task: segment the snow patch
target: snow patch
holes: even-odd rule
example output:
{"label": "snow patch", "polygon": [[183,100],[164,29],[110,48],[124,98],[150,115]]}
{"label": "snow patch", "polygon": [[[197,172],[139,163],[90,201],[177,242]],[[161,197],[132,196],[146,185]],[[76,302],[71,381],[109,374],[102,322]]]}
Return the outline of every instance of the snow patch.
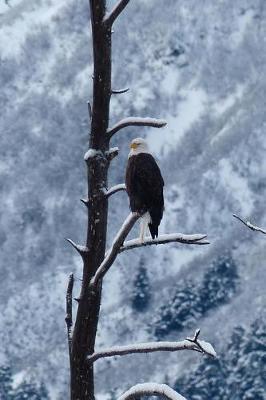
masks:
{"label": "snow patch", "polygon": [[175,147],[183,136],[200,117],[204,110],[207,99],[207,96],[204,90],[200,88],[192,88],[188,89],[185,89],[180,92],[184,99],[179,104],[176,116],[168,116],[167,119],[168,126],[162,135],[159,131],[158,135],[153,134],[148,136],[147,139],[151,151],[158,154],[161,153],[165,156]]}
{"label": "snow patch", "polygon": [[101,156],[103,155],[101,150],[98,150],[90,148],[85,154],[84,156],[84,160],[87,161],[91,158],[93,158],[97,156]]}
{"label": "snow patch", "polygon": [[254,10],[250,9],[248,10],[239,16],[238,20],[237,27],[236,31],[232,33],[231,38],[231,46],[234,48],[240,45],[244,38],[245,33],[254,16]]}
{"label": "snow patch", "polygon": [[214,112],[219,115],[223,114],[225,112],[235,104],[237,100],[241,99],[241,96],[242,98],[244,92],[245,86],[244,84],[239,84],[238,86],[237,84],[236,90],[224,99],[214,105],[213,108]]}
{"label": "snow patch", "polygon": [[241,205],[241,211],[246,215],[250,214],[253,208],[253,197],[247,182],[245,178],[240,176],[233,168],[229,160],[222,158],[219,163],[220,169],[220,176],[221,182],[232,194]]}

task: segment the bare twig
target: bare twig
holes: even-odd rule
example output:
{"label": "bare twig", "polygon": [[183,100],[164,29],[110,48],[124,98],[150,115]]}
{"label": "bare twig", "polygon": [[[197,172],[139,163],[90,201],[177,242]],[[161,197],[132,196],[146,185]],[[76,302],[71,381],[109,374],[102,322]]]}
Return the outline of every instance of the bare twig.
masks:
{"label": "bare twig", "polygon": [[107,190],[105,190],[105,196],[108,197],[109,197],[114,194],[118,192],[119,191],[125,191],[126,189],[126,185],[124,184],[118,184],[114,186]]}
{"label": "bare twig", "polygon": [[125,93],[129,91],[129,88],[122,88],[124,89],[116,90],[113,89],[111,93],[114,94],[121,94]]}
{"label": "bare twig", "polygon": [[90,120],[91,122],[92,116],[92,110],[90,102],[88,101],[87,103],[88,107],[88,111]]}
{"label": "bare twig", "polygon": [[85,257],[88,252],[88,248],[85,246],[79,245],[72,241],[71,239],[67,238],[66,237],[66,241],[70,243],[81,256],[82,258]]}
{"label": "bare twig", "polygon": [[99,267],[91,281],[91,285],[97,286],[98,281],[102,279],[114,262],[125,239],[133,227],[135,223],[141,216],[139,213],[134,212],[129,214],[115,238],[111,247],[107,253],[103,261]]}
{"label": "bare twig", "polygon": [[88,199],[81,198],[80,200],[87,208],[89,206],[89,202]]}
{"label": "bare twig", "polygon": [[131,117],[130,117],[123,119],[113,126],[112,128],[108,129],[107,133],[108,133],[110,138],[116,133],[120,130],[126,127],[131,126],[148,126],[158,128],[164,127],[167,123],[165,120],[152,118]]}
{"label": "bare twig", "polygon": [[65,320],[67,328],[68,343],[69,351],[69,357],[71,360],[72,340],[72,330],[71,332],[72,324],[72,296],[74,281],[74,276],[72,272],[69,277],[68,285],[66,295],[66,315]]}
{"label": "bare twig", "polygon": [[175,233],[173,234],[166,234],[158,236],[155,240],[149,237],[145,237],[144,241],[142,243],[139,238],[134,239],[124,242],[123,246],[121,247],[119,252],[121,252],[132,249],[146,246],[163,244],[177,242],[186,244],[205,245],[210,244],[210,242],[206,240],[202,240],[208,236],[205,234],[194,234],[188,235],[180,233]]}
{"label": "bare twig", "polygon": [[262,234],[266,234],[266,230],[263,229],[257,226],[252,224],[248,221],[245,221],[241,218],[235,214],[233,214],[234,217],[239,220],[250,229],[254,231],[261,232]]}
{"label": "bare twig", "polygon": [[108,12],[104,19],[104,24],[111,26],[125,8],[129,2],[131,0],[120,0],[114,7],[109,14]]}
{"label": "bare twig", "polygon": [[212,357],[216,357],[216,353],[211,344],[204,341],[199,341],[198,338],[200,331],[201,330],[197,329],[193,338],[187,338],[186,340],[175,342],[154,342],[134,344],[123,346],[117,346],[94,353],[88,356],[87,360],[92,363],[101,358],[113,357],[114,356],[120,356],[138,353],[149,353],[161,351],[174,352],[185,350],[190,350],[199,352],[208,355]]}
{"label": "bare twig", "polygon": [[167,400],[186,400],[184,397],[165,384],[161,384],[150,382],[146,383],[137,384],[133,386],[119,397],[118,400],[135,400],[141,397],[142,396],[158,396],[162,397]]}

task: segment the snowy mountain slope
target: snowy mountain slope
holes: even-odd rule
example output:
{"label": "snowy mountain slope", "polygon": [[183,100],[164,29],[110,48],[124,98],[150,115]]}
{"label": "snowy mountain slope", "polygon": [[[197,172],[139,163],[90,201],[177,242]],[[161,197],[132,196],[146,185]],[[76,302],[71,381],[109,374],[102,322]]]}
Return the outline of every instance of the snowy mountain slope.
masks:
{"label": "snowy mountain slope", "polygon": [[[169,337],[185,337],[196,327],[201,327],[205,338],[221,349],[220,331],[226,343],[235,325],[249,325],[255,316],[261,315],[265,302],[265,238],[248,231],[231,218],[233,212],[252,218],[255,223],[266,226],[265,203],[265,91],[266,81],[263,73],[266,63],[265,40],[265,2],[245,0],[211,2],[169,0],[162,11],[160,1],[132,1],[116,25],[113,40],[113,84],[116,88],[130,86],[130,93],[112,98],[111,125],[119,118],[134,115],[167,118],[168,126],[162,130],[145,129],[129,129],[118,134],[112,142],[120,148],[119,159],[114,160],[110,176],[111,183],[123,182],[129,140],[135,136],[145,135],[161,166],[166,183],[166,209],[161,231],[207,232],[213,245],[202,248],[171,246],[132,251],[120,256],[106,278],[98,346],[154,339],[152,327],[162,305],[168,304],[176,285],[191,276],[198,283],[214,258],[226,250],[231,251],[238,270],[241,284],[230,302],[211,310],[183,332],[171,332]],[[0,58],[1,74],[1,146],[0,183],[2,198],[0,214],[1,226],[1,316],[0,321],[1,355],[14,364],[18,372],[26,370],[28,375],[45,381],[55,399],[62,398],[68,377],[64,319],[64,291],[68,272],[74,270],[79,278],[81,267],[79,260],[62,239],[69,237],[82,242],[85,236],[85,212],[77,202],[85,193],[85,169],[83,157],[87,144],[88,120],[86,102],[91,96],[91,82],[92,66],[88,3],[82,0],[70,2],[36,0],[11,2],[11,8],[1,5]],[[141,379],[163,382],[167,374],[173,381],[184,366],[197,359],[197,355],[158,355],[134,356],[119,360],[97,363],[97,388],[103,397],[117,388],[118,392]],[[142,257],[144,258],[152,294],[148,308],[144,313],[133,311],[131,300],[134,280]],[[127,195],[120,193],[110,200],[110,239],[128,212]]]}

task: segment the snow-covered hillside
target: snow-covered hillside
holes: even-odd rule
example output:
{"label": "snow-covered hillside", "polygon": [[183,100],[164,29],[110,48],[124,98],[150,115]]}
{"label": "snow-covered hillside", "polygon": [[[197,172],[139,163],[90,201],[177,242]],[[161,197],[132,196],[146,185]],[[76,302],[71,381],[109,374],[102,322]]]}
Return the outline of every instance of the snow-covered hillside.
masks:
{"label": "snow-covered hillside", "polygon": [[[115,88],[130,87],[130,92],[112,98],[110,123],[127,116],[147,116],[167,119],[168,125],[162,129],[128,128],[114,137],[113,145],[120,147],[120,156],[112,162],[110,183],[123,183],[129,143],[134,136],[145,136],[161,167],[165,180],[166,209],[160,232],[207,233],[212,245],[199,247],[173,245],[132,251],[120,256],[106,278],[97,347],[159,338],[158,334],[168,338],[182,338],[192,334],[195,327],[201,327],[203,337],[214,345],[218,353],[227,348],[237,325],[249,331],[254,320],[262,320],[265,306],[266,242],[264,235],[250,231],[232,217],[233,212],[249,218],[256,224],[266,227],[266,138],[265,134],[266,124],[266,5],[264,0],[207,1],[189,0],[135,0],[130,3],[114,27],[113,42],[113,84]],[[68,236],[81,243],[85,240],[86,214],[78,200],[86,194],[86,173],[83,157],[88,145],[88,124],[87,101],[92,95],[92,58],[88,0],[9,0],[8,4],[2,0],[0,4],[0,68],[1,142],[0,177],[1,197],[0,220],[1,267],[0,272],[0,364],[11,364],[16,373],[46,384],[53,400],[62,399],[67,391],[68,365],[64,313],[64,300],[68,274],[73,271],[78,279],[81,275],[81,261],[63,239]],[[117,360],[97,361],[97,394],[104,399],[108,399],[140,381],[155,381],[174,385],[183,372],[199,361],[198,354],[157,354],[146,356],[136,355]],[[128,212],[127,194],[121,192],[110,199],[109,241]],[[142,289],[147,303],[135,301]],[[76,280],[76,295],[80,283]]]}

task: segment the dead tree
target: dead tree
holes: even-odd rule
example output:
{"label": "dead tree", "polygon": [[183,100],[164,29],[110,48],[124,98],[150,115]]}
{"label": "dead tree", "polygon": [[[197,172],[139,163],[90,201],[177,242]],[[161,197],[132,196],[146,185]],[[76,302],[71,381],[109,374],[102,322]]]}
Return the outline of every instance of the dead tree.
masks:
{"label": "dead tree", "polygon": [[160,128],[165,125],[165,121],[152,118],[125,118],[109,129],[109,105],[112,94],[125,93],[128,89],[113,90],[111,84],[111,47],[112,25],[128,4],[130,0],[120,0],[110,13],[106,9],[106,0],[90,0],[91,20],[94,62],[93,85],[93,99],[92,106],[88,104],[91,123],[91,129],[89,137],[89,148],[84,157],[87,165],[88,189],[88,197],[82,200],[88,211],[86,246],[76,245],[72,240],[68,240],[81,256],[83,263],[82,281],[80,295],[77,301],[77,312],[72,334],[72,301],[73,275],[70,276],[66,299],[67,307],[66,319],[70,360],[70,388],[72,400],[94,400],[94,363],[97,359],[114,354],[121,355],[146,351],[175,351],[183,349],[188,349],[214,355],[213,349],[203,341],[199,341],[197,331],[193,339],[188,339],[183,342],[175,342],[167,346],[162,343],[145,345],[140,349],[137,345],[126,349],[114,349],[108,352],[95,352],[95,343],[100,307],[103,278],[114,262],[119,253],[136,247],[173,242],[177,242],[202,245],[207,244],[206,235],[186,235],[178,234],[164,235],[153,241],[149,239],[142,243],[136,240],[126,242],[125,239],[135,223],[141,216],[136,213],[131,213],[122,226],[114,240],[110,250],[106,252],[106,242],[108,203],[109,197],[118,191],[126,189],[122,183],[108,190],[108,169],[113,158],[118,155],[118,148],[110,148],[110,140],[118,131],[128,126],[148,126]]}

